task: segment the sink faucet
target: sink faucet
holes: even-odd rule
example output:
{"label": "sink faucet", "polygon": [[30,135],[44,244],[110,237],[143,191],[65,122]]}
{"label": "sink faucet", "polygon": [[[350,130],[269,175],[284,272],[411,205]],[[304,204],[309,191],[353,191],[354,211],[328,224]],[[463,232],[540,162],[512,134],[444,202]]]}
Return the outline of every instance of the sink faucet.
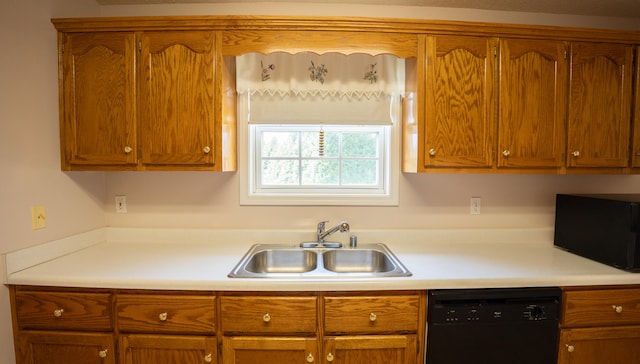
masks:
{"label": "sink faucet", "polygon": [[317,228],[317,241],[319,244],[323,244],[326,237],[338,231],[343,232],[348,232],[350,229],[349,223],[345,221],[341,222],[335,226],[325,231],[325,224],[329,221],[323,221],[318,223]]}

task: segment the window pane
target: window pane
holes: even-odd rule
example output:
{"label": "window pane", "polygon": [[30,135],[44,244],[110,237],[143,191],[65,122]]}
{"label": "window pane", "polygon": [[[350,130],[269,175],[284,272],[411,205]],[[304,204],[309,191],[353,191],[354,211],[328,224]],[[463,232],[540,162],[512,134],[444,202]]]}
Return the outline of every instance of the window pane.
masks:
{"label": "window pane", "polygon": [[320,159],[314,160],[303,160],[302,165],[302,185],[338,185],[340,176],[338,160]]}
{"label": "window pane", "polygon": [[299,132],[278,132],[264,131],[262,134],[262,157],[297,157],[299,152],[298,147]]}
{"label": "window pane", "polygon": [[[302,132],[302,158],[319,157],[319,149],[320,129],[316,130],[318,131]],[[338,157],[340,149],[340,137],[339,133],[335,132],[324,131],[324,157]]]}
{"label": "window pane", "polygon": [[342,152],[344,157],[359,157],[376,158],[378,154],[378,133],[369,132],[371,133],[343,133],[343,150]]}
{"label": "window pane", "polygon": [[377,176],[377,160],[344,160],[342,169],[343,173],[342,178],[342,183],[345,185],[375,185],[378,183]]}
{"label": "window pane", "polygon": [[262,165],[261,176],[263,185],[299,185],[299,165],[297,160],[263,160]]}

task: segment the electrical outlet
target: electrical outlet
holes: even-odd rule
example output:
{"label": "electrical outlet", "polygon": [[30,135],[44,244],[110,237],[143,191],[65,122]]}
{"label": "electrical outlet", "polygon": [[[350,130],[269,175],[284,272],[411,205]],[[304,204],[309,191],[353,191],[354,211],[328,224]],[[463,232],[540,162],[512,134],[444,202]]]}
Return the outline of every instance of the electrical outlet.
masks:
{"label": "electrical outlet", "polygon": [[118,195],[120,196],[115,196],[116,212],[117,213],[127,213],[127,207],[126,196],[122,195]]}
{"label": "electrical outlet", "polygon": [[470,202],[470,214],[473,215],[479,215],[481,211],[481,198],[479,197],[471,197]]}
{"label": "electrical outlet", "polygon": [[32,229],[34,230],[41,229],[46,227],[46,217],[45,206],[32,206],[31,209],[32,225]]}

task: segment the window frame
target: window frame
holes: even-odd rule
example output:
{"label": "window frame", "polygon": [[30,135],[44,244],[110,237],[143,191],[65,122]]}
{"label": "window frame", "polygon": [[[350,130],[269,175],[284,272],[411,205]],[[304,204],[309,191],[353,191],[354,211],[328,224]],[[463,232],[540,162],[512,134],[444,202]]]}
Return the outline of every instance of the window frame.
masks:
{"label": "window frame", "polygon": [[[238,135],[238,148],[240,184],[240,205],[287,205],[320,206],[328,205],[335,206],[397,206],[399,198],[400,148],[401,107],[393,108],[397,110],[393,118],[395,122],[387,127],[387,138],[388,142],[385,147],[384,160],[383,164],[388,171],[382,175],[383,190],[372,193],[371,188],[327,189],[309,188],[292,190],[288,189],[268,189],[256,190],[255,185],[255,177],[252,169],[255,165],[255,143],[252,143],[251,128],[248,122],[248,102],[246,98],[238,94],[238,123],[237,127]],[[401,106],[402,100],[396,100]],[[318,130],[321,124],[317,124]],[[373,124],[371,126],[381,126]],[[331,193],[326,192],[331,189]]]}

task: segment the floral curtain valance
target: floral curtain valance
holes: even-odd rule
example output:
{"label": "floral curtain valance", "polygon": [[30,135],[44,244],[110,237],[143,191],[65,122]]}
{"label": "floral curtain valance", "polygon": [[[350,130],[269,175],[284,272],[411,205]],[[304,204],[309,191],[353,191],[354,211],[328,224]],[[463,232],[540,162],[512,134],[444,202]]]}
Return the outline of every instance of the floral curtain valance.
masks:
{"label": "floral curtain valance", "polygon": [[237,68],[237,87],[239,93],[266,94],[273,96],[293,95],[303,98],[311,96],[350,98],[373,98],[385,95],[398,95],[404,91],[404,60],[391,55],[382,55],[354,54],[348,55],[336,53],[318,54],[308,52],[293,54],[278,52],[269,54],[251,53],[238,56],[236,60]]}

